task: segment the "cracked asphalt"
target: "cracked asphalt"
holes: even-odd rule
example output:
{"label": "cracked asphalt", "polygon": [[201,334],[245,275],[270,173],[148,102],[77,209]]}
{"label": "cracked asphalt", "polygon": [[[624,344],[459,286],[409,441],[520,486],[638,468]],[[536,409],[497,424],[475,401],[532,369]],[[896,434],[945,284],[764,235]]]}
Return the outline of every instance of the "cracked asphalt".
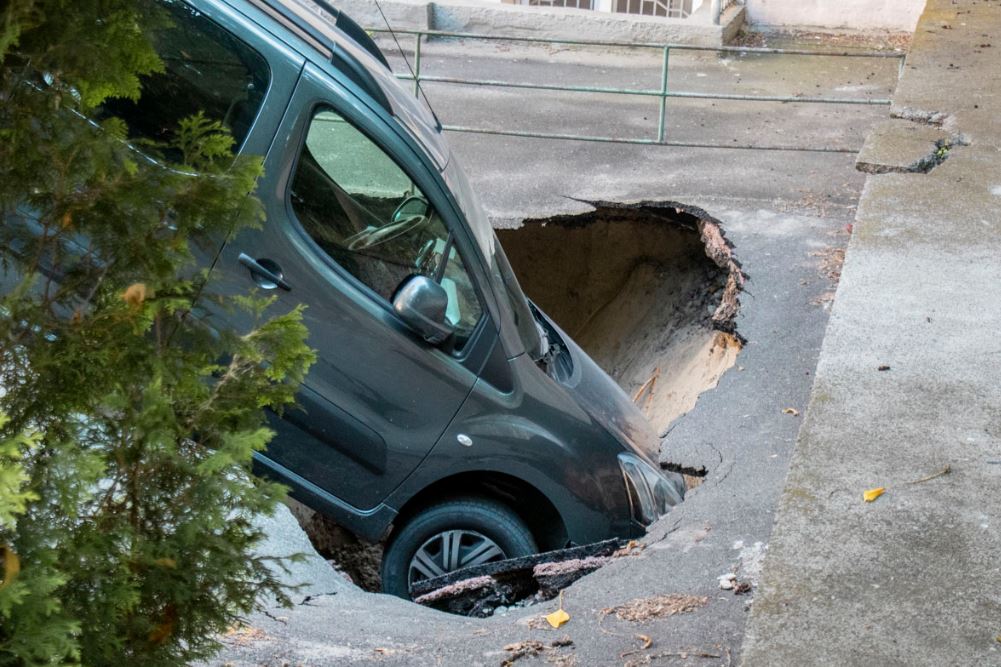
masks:
{"label": "cracked asphalt", "polygon": [[[582,200],[675,201],[700,207],[721,222],[749,278],[736,328],[748,341],[732,369],[669,429],[663,443],[662,460],[708,470],[702,484],[690,492],[685,503],[652,527],[642,546],[565,590],[564,604],[571,620],[557,631],[539,623],[539,617],[556,609],[556,601],[533,607],[511,609],[487,619],[458,618],[352,587],[315,555],[293,569],[291,580],[312,582],[301,591],[303,602],[290,609],[275,608],[248,618],[248,627],[222,638],[225,648],[214,664],[241,665],[332,664],[429,665],[500,665],[518,652],[504,647],[528,641],[517,664],[638,665],[656,657],[656,664],[728,665],[737,663],[749,606],[811,386],[835,284],[823,270],[845,245],[865,175],[854,170],[854,155],[650,147],[516,138],[455,133],[448,137],[497,227],[517,227],[522,220],[587,210]],[[710,106],[696,111],[712,131],[735,130],[753,137],[788,122],[802,141],[860,138],[886,112],[852,106],[811,125],[807,111],[765,113],[750,103],[729,103],[726,113],[714,118]],[[693,610],[644,621],[626,621],[602,611],[641,598],[677,594],[707,599]],[[495,122],[499,113],[494,96],[453,98],[445,87],[429,93],[445,123],[460,105],[468,124]],[[287,511],[266,520],[272,538],[266,547],[271,553],[310,552],[308,542]],[[769,64],[786,80],[815,87],[816,65],[794,58]],[[544,126],[567,108],[524,98],[519,124]],[[866,60],[848,59],[836,64],[847,80],[863,80],[873,70]],[[730,572],[753,588],[743,596],[720,588],[718,578]],[[469,54],[482,71],[505,69],[504,55]],[[587,99],[589,114],[601,111],[601,98]],[[567,67],[580,67],[584,59],[578,55]],[[845,84],[831,77],[829,90]]]}

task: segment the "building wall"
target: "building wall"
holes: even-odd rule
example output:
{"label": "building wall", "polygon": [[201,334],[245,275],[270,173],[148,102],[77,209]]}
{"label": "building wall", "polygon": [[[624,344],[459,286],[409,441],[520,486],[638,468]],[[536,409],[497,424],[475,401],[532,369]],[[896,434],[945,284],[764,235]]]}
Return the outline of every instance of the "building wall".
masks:
{"label": "building wall", "polygon": [[913,32],[926,0],[746,0],[747,21],[756,26],[815,27],[832,29],[879,30]]}

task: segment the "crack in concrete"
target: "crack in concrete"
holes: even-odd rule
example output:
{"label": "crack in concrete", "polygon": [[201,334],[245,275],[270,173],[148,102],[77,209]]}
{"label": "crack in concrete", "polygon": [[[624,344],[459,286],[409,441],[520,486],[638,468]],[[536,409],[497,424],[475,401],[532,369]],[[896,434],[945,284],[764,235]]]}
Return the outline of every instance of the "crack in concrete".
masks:
{"label": "crack in concrete", "polygon": [[707,476],[708,472],[705,466],[698,467],[686,466],[672,462],[662,461],[659,466],[664,470],[675,472],[694,477],[703,477]]}
{"label": "crack in concrete", "polygon": [[296,606],[310,606],[310,603],[315,600],[322,597],[334,596],[338,594],[335,592],[328,592],[324,593],[316,593],[305,596]]}
{"label": "crack in concrete", "polygon": [[890,117],[909,121],[921,124],[929,125],[944,128],[947,122],[953,119],[952,115],[944,112],[931,111],[906,107],[896,107],[891,110]]}
{"label": "crack in concrete", "polygon": [[928,173],[944,162],[955,148],[971,144],[969,138],[958,130],[956,117],[947,113],[902,107],[896,107],[891,110],[889,121],[871,132],[857,158],[855,167],[859,171],[870,174],[903,173]]}
{"label": "crack in concrete", "polygon": [[860,161],[856,163],[856,169],[864,173],[873,174],[898,173],[928,173],[947,159],[951,150],[955,145],[951,139],[942,139],[935,142],[933,150],[926,155],[908,165],[897,165],[866,162]]}

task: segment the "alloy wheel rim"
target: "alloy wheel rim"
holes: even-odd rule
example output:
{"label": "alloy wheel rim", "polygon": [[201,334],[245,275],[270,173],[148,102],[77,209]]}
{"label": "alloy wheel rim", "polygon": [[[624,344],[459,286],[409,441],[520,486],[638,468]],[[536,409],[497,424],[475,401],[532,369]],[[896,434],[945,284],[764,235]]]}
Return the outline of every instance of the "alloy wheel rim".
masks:
{"label": "alloy wheel rim", "polygon": [[493,540],[475,531],[461,529],[444,531],[433,536],[423,543],[411,559],[408,574],[408,584],[412,586],[415,582],[440,576],[456,570],[505,559],[505,553]]}

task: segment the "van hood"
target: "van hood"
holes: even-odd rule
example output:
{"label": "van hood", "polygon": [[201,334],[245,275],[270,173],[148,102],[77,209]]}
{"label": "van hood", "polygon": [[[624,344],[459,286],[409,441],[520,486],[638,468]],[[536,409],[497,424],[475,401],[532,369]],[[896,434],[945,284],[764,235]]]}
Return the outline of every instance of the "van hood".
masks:
{"label": "van hood", "polygon": [[624,447],[640,454],[656,467],[660,452],[660,440],[650,423],[631,399],[579,346],[542,311],[536,307],[536,312],[540,314],[558,335],[559,340],[551,341],[563,348],[559,353],[570,355],[573,367],[570,377],[560,382],[592,419],[619,441]]}

